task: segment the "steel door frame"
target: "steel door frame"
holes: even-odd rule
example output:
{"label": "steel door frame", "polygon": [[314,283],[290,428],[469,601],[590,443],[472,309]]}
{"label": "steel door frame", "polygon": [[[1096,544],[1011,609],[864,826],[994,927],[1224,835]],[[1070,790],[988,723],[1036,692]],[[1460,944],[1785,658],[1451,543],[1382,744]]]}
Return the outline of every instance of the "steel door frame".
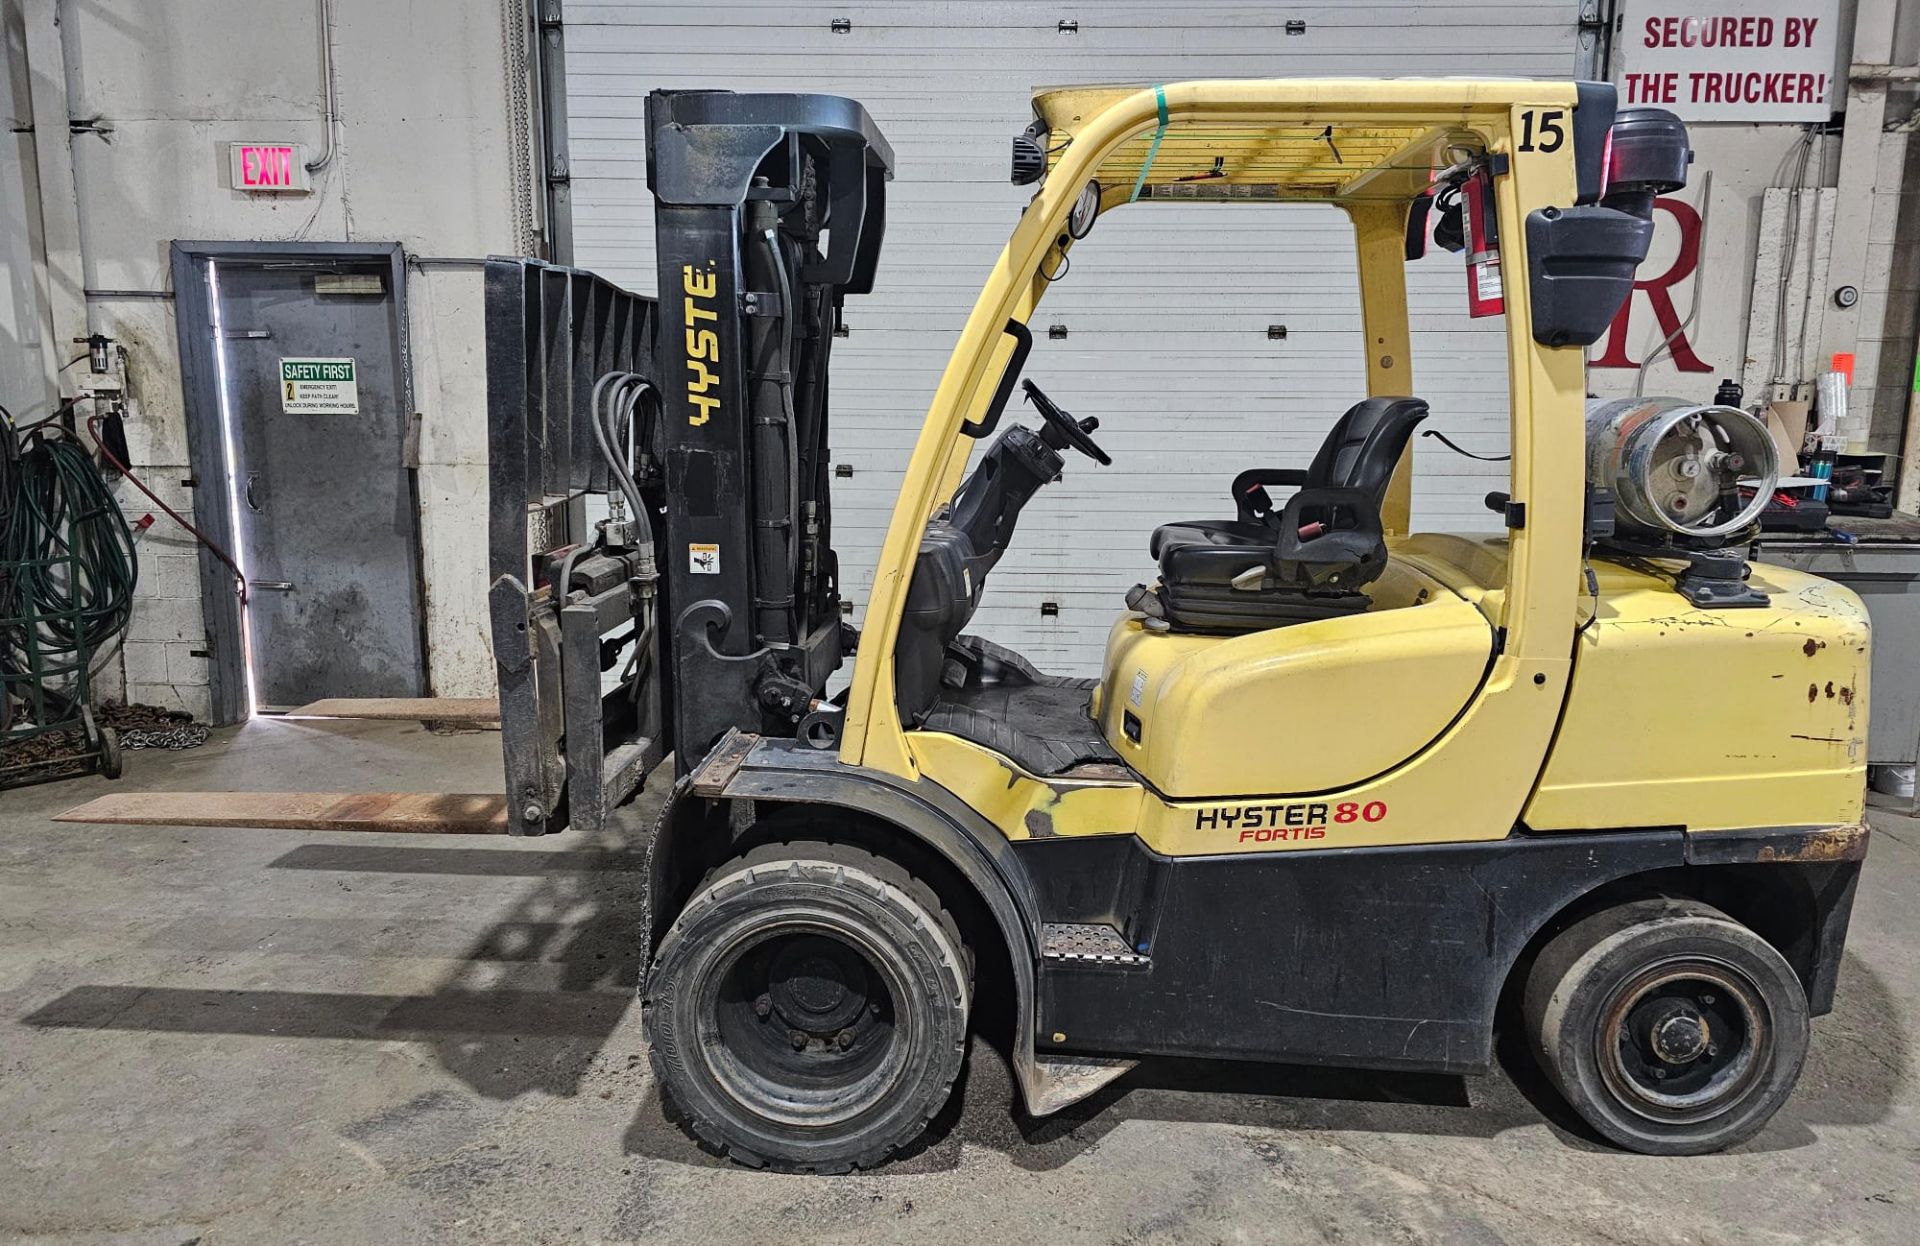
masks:
{"label": "steel door frame", "polygon": [[[395,353],[398,409],[409,418],[414,409],[408,326],[406,255],[401,243],[225,241],[175,240],[171,246],[171,264],[190,464],[196,483],[195,521],[212,541],[231,553],[238,540],[229,503],[231,466],[220,407],[219,370],[213,351],[213,313],[204,271],[205,262],[281,264],[340,261],[386,264],[395,310],[392,344]],[[230,588],[232,573],[203,546],[198,549],[202,606],[209,656],[209,690],[214,724],[227,725],[243,721],[250,715],[240,601]],[[414,604],[421,634],[422,673],[431,688],[425,612],[424,572],[417,476],[409,471],[408,488],[413,500]],[[200,503],[207,481],[219,488],[220,505],[208,506]]]}

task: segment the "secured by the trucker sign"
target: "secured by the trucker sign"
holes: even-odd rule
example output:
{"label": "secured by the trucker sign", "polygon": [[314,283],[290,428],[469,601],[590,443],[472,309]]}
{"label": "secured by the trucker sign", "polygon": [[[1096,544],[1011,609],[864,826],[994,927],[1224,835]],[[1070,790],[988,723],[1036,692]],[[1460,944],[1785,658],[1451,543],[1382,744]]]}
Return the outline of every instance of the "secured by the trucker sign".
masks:
{"label": "secured by the trucker sign", "polygon": [[1619,82],[1622,106],[1647,105],[1669,109],[1684,120],[1758,122],[1825,122],[1844,83],[1836,64],[1837,0],[1629,0],[1618,43],[1626,67]]}

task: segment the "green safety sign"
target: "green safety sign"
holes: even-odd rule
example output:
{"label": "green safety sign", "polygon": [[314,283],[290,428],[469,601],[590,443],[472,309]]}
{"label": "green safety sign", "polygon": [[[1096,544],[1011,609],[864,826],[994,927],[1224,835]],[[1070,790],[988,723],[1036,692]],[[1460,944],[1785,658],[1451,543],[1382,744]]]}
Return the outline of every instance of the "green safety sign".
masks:
{"label": "green safety sign", "polygon": [[283,411],[289,414],[357,414],[359,410],[355,361],[350,358],[282,358],[280,362]]}

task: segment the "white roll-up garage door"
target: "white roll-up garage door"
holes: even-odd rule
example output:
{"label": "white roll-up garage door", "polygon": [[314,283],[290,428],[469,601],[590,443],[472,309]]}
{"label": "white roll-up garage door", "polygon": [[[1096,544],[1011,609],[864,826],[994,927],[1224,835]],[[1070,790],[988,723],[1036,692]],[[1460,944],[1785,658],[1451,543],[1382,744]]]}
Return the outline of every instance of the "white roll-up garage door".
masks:
{"label": "white roll-up garage door", "polygon": [[[1572,76],[1577,2],[1280,5],[1123,0],[1055,5],[968,0],[827,5],[794,2],[568,3],[566,75],[576,263],[642,293],[654,290],[652,206],[644,175],[644,96],[656,87],[822,92],[860,99],[891,141],[898,159],[876,292],[848,302],[849,334],[833,352],[833,434],[835,518],[845,592],[859,619],[902,470],[947,357],[985,277],[1031,191],[1008,183],[1009,139],[1028,122],[1034,85],[1277,76]],[[1154,574],[1146,539],[1158,522],[1233,513],[1226,485],[1246,465],[1305,466],[1329,425],[1366,391],[1351,227],[1333,207],[1141,204],[1103,217],[1034,316],[1036,345],[1025,372],[1076,416],[1098,415],[1111,468],[1070,454],[1066,476],[1029,505],[1011,551],[993,575],[972,630],[1020,649],[1045,671],[1094,674],[1127,587]],[[1507,410],[1502,321],[1466,318],[1461,258],[1439,253],[1411,267],[1414,391],[1434,408],[1427,425],[1479,454],[1505,453]],[[1416,528],[1463,531],[1494,526],[1480,499],[1506,468],[1453,455],[1428,439],[1417,448]]]}

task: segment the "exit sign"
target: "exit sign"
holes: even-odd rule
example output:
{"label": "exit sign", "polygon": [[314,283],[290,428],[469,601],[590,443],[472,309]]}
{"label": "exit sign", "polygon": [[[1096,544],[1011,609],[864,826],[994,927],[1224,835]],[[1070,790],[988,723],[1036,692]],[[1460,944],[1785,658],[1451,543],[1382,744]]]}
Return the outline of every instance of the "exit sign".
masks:
{"label": "exit sign", "polygon": [[255,193],[308,193],[311,189],[311,179],[307,167],[307,147],[302,144],[249,143],[231,143],[228,147],[232,189]]}

